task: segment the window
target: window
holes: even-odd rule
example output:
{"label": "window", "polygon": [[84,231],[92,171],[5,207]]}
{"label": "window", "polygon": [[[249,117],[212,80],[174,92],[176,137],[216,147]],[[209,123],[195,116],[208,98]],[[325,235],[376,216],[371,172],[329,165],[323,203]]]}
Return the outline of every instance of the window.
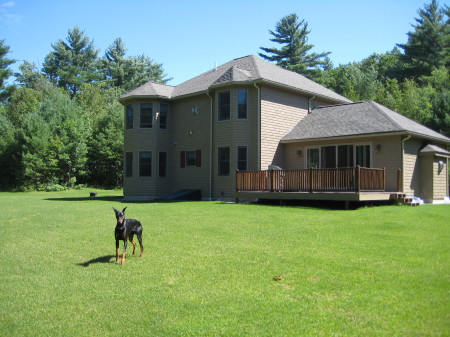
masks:
{"label": "window", "polygon": [[340,145],[336,146],[323,146],[319,148],[311,148],[307,149],[307,168],[349,168],[358,165],[362,167],[371,167],[370,154],[370,145]]}
{"label": "window", "polygon": [[148,152],[146,151],[144,152],[140,152],[139,155],[139,176],[144,177],[150,177],[152,174],[152,152]]}
{"label": "window", "polygon": [[356,160],[356,165],[369,168],[371,163],[370,162],[370,145],[357,145],[355,146]]}
{"label": "window", "polygon": [[325,147],[321,147],[321,163],[320,167],[323,168],[336,168],[336,146],[323,146]]}
{"label": "window", "polygon": [[159,177],[166,177],[167,165],[167,152],[159,152]]}
{"label": "window", "polygon": [[224,92],[219,92],[218,95],[218,101],[219,111],[218,120],[220,121],[225,120],[229,120],[230,118],[230,93],[231,92],[228,91]]}
{"label": "window", "polygon": [[132,104],[128,104],[126,107],[126,129],[132,129],[133,127],[133,106]]}
{"label": "window", "polygon": [[218,150],[218,175],[221,176],[228,176],[230,173],[230,148],[228,147],[219,147]]}
{"label": "window", "polygon": [[166,129],[167,127],[167,122],[168,108],[168,104],[162,103],[161,102],[160,106],[159,125],[160,129]]}
{"label": "window", "polygon": [[125,159],[125,177],[132,177],[132,169],[133,153],[131,152],[126,152]]}
{"label": "window", "polygon": [[196,164],[196,151],[186,151],[186,167],[189,166],[195,166]]}
{"label": "window", "polygon": [[246,90],[238,90],[238,119],[247,119],[247,101],[248,91]]}
{"label": "window", "polygon": [[237,169],[240,171],[246,171],[247,169],[247,146],[238,146],[237,159]]}
{"label": "window", "polygon": [[180,166],[181,168],[190,167],[201,167],[201,150],[197,150],[193,151],[181,151],[180,154]]}
{"label": "window", "polygon": [[152,128],[153,112],[153,104],[151,103],[141,103],[140,106],[140,127],[143,128]]}
{"label": "window", "polygon": [[353,167],[353,145],[342,145],[338,146],[338,168],[346,168]]}
{"label": "window", "polygon": [[319,168],[320,162],[320,158],[319,154],[320,150],[319,148],[310,148],[308,149],[307,150],[307,168]]}

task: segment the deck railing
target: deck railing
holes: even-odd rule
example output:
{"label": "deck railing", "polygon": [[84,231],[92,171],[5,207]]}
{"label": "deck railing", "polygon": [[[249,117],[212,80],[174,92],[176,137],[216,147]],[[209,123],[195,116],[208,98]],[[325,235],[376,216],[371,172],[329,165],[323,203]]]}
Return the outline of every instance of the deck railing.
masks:
{"label": "deck railing", "polygon": [[386,177],[384,168],[365,168],[359,166],[352,168],[320,169],[284,170],[244,171],[237,171],[236,176],[236,192],[250,191],[273,192],[349,192],[372,191],[385,191],[385,185]]}

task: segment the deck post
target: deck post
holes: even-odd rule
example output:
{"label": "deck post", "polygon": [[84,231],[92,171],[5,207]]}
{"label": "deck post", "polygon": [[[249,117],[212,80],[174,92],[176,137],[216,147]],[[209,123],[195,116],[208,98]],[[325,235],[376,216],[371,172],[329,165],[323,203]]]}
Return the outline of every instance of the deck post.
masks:
{"label": "deck post", "polygon": [[313,193],[313,169],[311,166],[309,169],[309,193]]}
{"label": "deck post", "polygon": [[269,173],[270,188],[270,192],[274,192],[274,185],[273,172],[274,172],[273,170],[269,170],[268,174]]}
{"label": "deck post", "polygon": [[361,189],[360,186],[360,167],[358,164],[355,168],[355,192],[359,193]]}

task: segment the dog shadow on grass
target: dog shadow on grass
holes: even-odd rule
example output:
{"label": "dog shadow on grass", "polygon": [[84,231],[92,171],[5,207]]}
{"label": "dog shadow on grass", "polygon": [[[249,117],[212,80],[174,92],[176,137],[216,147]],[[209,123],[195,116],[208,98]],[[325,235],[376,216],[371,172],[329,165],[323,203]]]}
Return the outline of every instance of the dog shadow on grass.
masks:
{"label": "dog shadow on grass", "polygon": [[87,267],[91,265],[91,264],[104,263],[112,263],[111,259],[112,259],[116,256],[112,255],[108,255],[104,256],[98,257],[82,263],[81,263],[76,264],[80,266]]}

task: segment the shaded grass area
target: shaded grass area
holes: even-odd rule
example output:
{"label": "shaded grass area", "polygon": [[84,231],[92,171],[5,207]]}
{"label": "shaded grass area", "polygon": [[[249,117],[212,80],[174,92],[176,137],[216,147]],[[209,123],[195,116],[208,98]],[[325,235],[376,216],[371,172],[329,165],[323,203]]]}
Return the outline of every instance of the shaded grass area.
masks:
{"label": "shaded grass area", "polygon": [[[98,191],[98,198],[89,198],[87,190],[50,193],[0,193],[0,200],[3,210],[0,241],[0,301],[0,336],[121,336],[125,335],[172,336],[450,336],[450,205],[412,207],[400,206],[371,207],[348,211],[300,207],[285,207],[265,205],[239,205],[214,202],[152,203],[122,203],[119,191]],[[144,258],[133,257],[129,251],[126,266],[115,265],[114,214],[111,207],[126,207],[128,218],[136,218],[144,224]]]}

